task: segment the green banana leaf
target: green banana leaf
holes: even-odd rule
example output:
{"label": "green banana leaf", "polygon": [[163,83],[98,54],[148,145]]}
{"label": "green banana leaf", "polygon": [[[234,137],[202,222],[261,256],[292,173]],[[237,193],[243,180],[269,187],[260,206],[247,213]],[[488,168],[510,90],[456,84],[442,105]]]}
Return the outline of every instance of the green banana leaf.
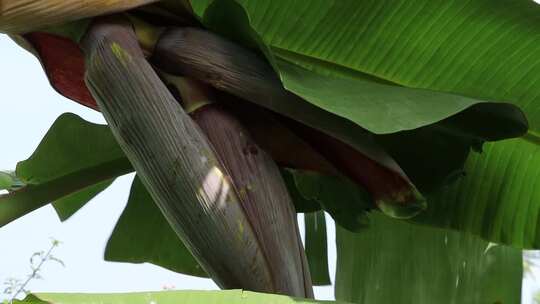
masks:
{"label": "green banana leaf", "polygon": [[[463,111],[435,123],[412,130],[406,130],[390,134],[383,134],[375,137],[378,142],[390,153],[417,187],[423,192],[429,192],[452,181],[452,177],[460,174],[463,170],[464,163],[471,149],[481,152],[484,141],[495,141],[520,136],[527,132],[527,120],[521,111],[513,105],[506,103],[477,103]],[[286,77],[291,78],[290,84],[296,88],[294,92],[305,97],[307,93],[322,101],[331,101],[333,96],[346,95],[348,91],[352,99],[358,100],[363,93],[367,99],[374,101],[373,108],[379,107],[384,113],[377,114],[367,109],[360,109],[355,106],[359,103],[346,102],[344,98],[339,97],[335,103],[345,113],[352,113],[355,108],[363,113],[370,113],[370,117],[375,118],[378,114],[392,113],[396,107],[387,102],[377,99],[376,94],[391,94],[400,98],[418,100],[402,91],[406,88],[393,85],[380,85],[372,81],[367,81],[349,78],[340,78],[336,75],[330,76],[325,76],[300,67],[293,63],[279,59],[274,60],[280,71],[285,85],[287,82]],[[400,123],[399,118],[388,118],[386,125],[396,125]],[[430,102],[444,102],[444,98],[434,95],[429,98]],[[368,88],[361,83],[369,83],[375,87]],[[380,122],[386,120],[382,116],[375,119]],[[429,94],[434,92],[422,91],[424,93]],[[320,88],[329,88],[326,92]],[[374,94],[366,94],[371,90]]]}
{"label": "green banana leaf", "polygon": [[328,301],[320,301],[296,298],[286,296],[258,293],[240,290],[225,290],[221,291],[172,291],[150,292],[127,293],[105,294],[80,294],[43,293],[31,294],[18,303],[69,304],[98,303],[119,304],[129,303],[132,304],[146,304],[150,303],[171,304],[183,303],[190,304],[202,303],[215,304],[262,304],[266,303],[279,304],[294,304],[325,303],[346,304],[346,302]]}
{"label": "green banana leaf", "polygon": [[[361,1],[348,0],[332,2],[322,0],[262,1],[238,0],[234,2],[243,8],[253,30],[266,45],[267,52],[276,57],[290,61],[325,75],[347,78],[370,79],[380,83],[427,89],[487,100],[502,100],[518,106],[525,112],[531,126],[526,135],[520,138],[497,143],[488,143],[483,146],[483,154],[468,154],[467,146],[472,144],[457,136],[432,138],[433,134],[397,133],[395,139],[384,137],[380,139],[421,190],[433,191],[444,180],[459,176],[463,171],[467,174],[451,186],[430,195],[428,212],[415,221],[467,231],[490,240],[527,248],[540,248],[540,234],[535,229],[540,209],[540,188],[535,184],[538,173],[540,133],[539,89],[535,84],[539,81],[540,67],[538,36],[540,6],[530,0],[479,0],[467,2],[445,2],[422,0],[412,2],[403,0]],[[208,8],[229,1],[192,1],[195,11],[203,20]],[[435,168],[436,183],[430,184],[430,168]],[[488,122],[479,119],[488,130],[491,126]],[[455,144],[445,143],[449,140],[455,140]],[[438,165],[452,168],[442,170]],[[467,159],[463,170],[460,164]]]}
{"label": "green banana leaf", "polygon": [[410,224],[383,216],[373,211],[370,215],[370,226],[360,233],[354,233],[337,226],[337,269],[335,290],[337,299],[359,303],[393,303],[408,304],[437,303],[441,304],[452,303],[520,303],[522,272],[522,255],[519,249],[489,243],[473,235],[447,230]]}
{"label": "green banana leaf", "polygon": [[[85,188],[83,191],[79,191],[60,198],[54,201],[52,204],[55,210],[61,221],[64,221],[68,219],[86,204],[99,194],[110,186],[114,180],[112,177],[111,179],[100,182]],[[126,161],[124,164],[128,164]]]}
{"label": "green banana leaf", "polygon": [[[99,166],[107,167],[111,170],[118,170],[124,174],[130,172],[131,166],[125,160],[124,154],[117,144],[108,127],[104,125],[90,123],[71,113],[65,113],[57,119],[29,159],[18,163],[16,171],[17,176],[23,183],[35,185],[48,182],[69,174],[75,174],[88,168]],[[79,192],[73,193],[52,203],[61,220],[67,219],[81,207],[110,185],[115,178],[101,180]],[[119,176],[113,173],[113,177]],[[104,170],[103,174],[107,174]]]}
{"label": "green banana leaf", "polygon": [[0,196],[0,227],[31,211],[52,202],[62,220],[66,219],[83,205],[109,185],[114,178],[132,171],[130,163],[124,157],[106,126],[89,123],[74,114],[66,113],[58,118],[30,158],[19,163],[15,173],[19,186],[16,190]]}
{"label": "green banana leaf", "polygon": [[304,214],[305,228],[305,249],[312,279],[314,285],[331,285],[330,275],[328,269],[328,257],[325,214],[322,210],[317,212],[309,213]]}
{"label": "green banana leaf", "polygon": [[[358,77],[344,79],[315,74],[306,77],[306,71],[282,60],[274,60],[274,66],[280,75],[285,87],[310,102],[332,113],[350,120],[371,132],[378,134],[385,134],[414,129],[437,122],[460,112],[476,104],[489,104],[488,101],[434,91],[414,89],[378,83]],[[216,1],[192,1],[194,12],[216,31],[223,32],[223,24],[229,23],[236,27],[252,27],[260,37],[259,41],[266,45],[268,55],[291,60],[291,56],[279,54],[295,53],[319,60],[319,53],[302,53],[295,51],[295,47],[301,46],[318,51],[317,47],[321,48],[320,52],[332,56],[337,52],[337,47],[341,47],[340,52],[353,47],[355,42],[348,40],[345,45],[336,45],[336,41],[345,42],[340,37],[345,31],[357,30],[349,24],[340,24],[334,20],[326,20],[333,23],[320,23],[325,18],[342,19],[341,13],[354,7],[363,7],[356,1],[343,1],[333,4],[327,1],[315,1],[312,6],[311,1],[265,1],[239,0],[235,1],[246,11],[248,20],[243,24],[238,20],[229,19],[242,17],[234,0],[220,0]],[[250,32],[245,28],[240,32]],[[351,53],[348,57],[354,57],[355,53]],[[271,14],[273,18],[264,18]],[[331,71],[335,68],[328,66]],[[223,12],[219,14],[214,11]]]}
{"label": "green banana leaf", "polygon": [[[483,142],[499,140],[523,135],[528,127],[526,119],[520,109],[508,103],[477,103],[465,110],[434,124],[413,130],[383,135],[376,138],[400,164],[417,188],[424,192],[429,192],[451,181],[462,173],[465,160],[471,148],[480,150]],[[376,94],[388,96],[386,90],[397,92],[392,97],[403,98],[402,103],[408,103],[406,96],[412,96],[395,84],[386,80],[341,67],[329,67],[325,62],[314,58],[285,51],[265,45],[258,33],[253,30],[245,11],[237,2],[230,0],[213,1],[207,8],[204,2],[196,4],[206,7],[203,20],[209,28],[243,45],[260,50],[280,74],[285,86],[295,88],[294,92],[307,99],[314,98],[320,101],[329,100],[333,106],[343,109],[342,116],[346,117],[354,110],[351,106],[355,105],[361,108],[363,103],[342,102],[344,93],[355,91],[358,100],[364,97],[368,100],[380,98]],[[348,140],[360,137],[357,124],[340,130],[339,138]],[[384,113],[369,113],[374,117],[395,112],[389,107],[379,107]],[[320,120],[319,128],[328,129],[326,121]],[[374,85],[367,91],[365,86],[366,80]],[[359,112],[372,111],[374,108],[366,108]],[[439,153],[446,150],[449,153]]]}

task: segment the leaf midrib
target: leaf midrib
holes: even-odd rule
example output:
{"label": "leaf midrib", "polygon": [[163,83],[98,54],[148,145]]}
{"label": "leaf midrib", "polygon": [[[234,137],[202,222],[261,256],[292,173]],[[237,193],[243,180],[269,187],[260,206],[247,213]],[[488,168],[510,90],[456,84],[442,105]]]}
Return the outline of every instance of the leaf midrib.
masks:
{"label": "leaf midrib", "polygon": [[134,170],[127,158],[123,157],[117,159],[84,169],[77,172],[71,173],[44,183],[35,185],[29,185],[19,190],[0,196],[0,228],[14,220],[57,199],[76,192],[100,182],[129,173]]}

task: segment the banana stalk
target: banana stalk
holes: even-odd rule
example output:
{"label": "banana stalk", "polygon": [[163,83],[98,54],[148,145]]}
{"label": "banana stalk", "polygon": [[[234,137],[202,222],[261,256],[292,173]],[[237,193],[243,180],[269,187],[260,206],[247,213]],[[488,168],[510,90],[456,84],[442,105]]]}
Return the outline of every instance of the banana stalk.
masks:
{"label": "banana stalk", "polygon": [[87,0],[83,1],[77,0],[2,0],[0,3],[0,32],[11,34],[23,33],[42,28],[51,25],[57,25],[72,21],[100,15],[115,13],[156,2],[159,0]]}
{"label": "banana stalk", "polygon": [[272,271],[250,222],[231,183],[230,179],[205,136],[181,107],[146,61],[130,24],[114,19],[102,18],[96,20],[81,42],[86,58],[86,83],[104,115],[115,137],[133,165],[145,186],[170,224],[204,269],[221,288],[239,288],[263,292],[271,292],[276,289],[272,277]]}
{"label": "banana stalk", "polygon": [[[257,104],[301,123],[327,136],[320,142],[305,131],[297,133],[317,150],[323,148],[321,152],[337,169],[347,169],[343,173],[369,190],[377,206],[386,213],[394,217],[409,218],[426,208],[425,200],[395,161],[372,140],[368,132],[348,121],[312,105],[296,95],[284,89],[279,79],[269,64],[250,51],[212,33],[196,28],[170,28],[163,33],[155,46],[152,60],[158,67],[171,74],[184,75],[201,80],[219,89]],[[341,144],[336,148],[325,149],[325,145],[334,143]]]}
{"label": "banana stalk", "polygon": [[206,135],[233,181],[233,185],[236,189],[243,207],[252,225],[270,266],[276,293],[299,297],[313,297],[312,284],[306,257],[300,239],[298,226],[294,206],[277,166],[271,157],[263,150],[259,148],[250,135],[248,130],[243,127],[236,117],[225,109],[221,104],[214,102],[216,96],[212,94],[212,88],[198,81],[186,78],[167,76],[167,80],[179,90],[183,106]]}

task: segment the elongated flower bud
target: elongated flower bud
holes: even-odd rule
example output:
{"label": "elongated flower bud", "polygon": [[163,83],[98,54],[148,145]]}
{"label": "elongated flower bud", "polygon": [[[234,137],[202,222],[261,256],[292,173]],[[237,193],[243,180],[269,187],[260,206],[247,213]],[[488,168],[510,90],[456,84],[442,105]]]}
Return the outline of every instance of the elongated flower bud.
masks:
{"label": "elongated flower bud", "polygon": [[227,175],[203,133],[184,111],[146,61],[130,25],[108,19],[99,19],[91,28],[81,43],[86,57],[86,82],[123,150],[133,165],[145,186],[173,228],[208,274],[223,288],[240,288],[257,291],[270,292],[275,290],[269,265],[257,238]]}
{"label": "elongated flower bud", "polygon": [[270,266],[276,293],[299,297],[313,297],[312,286],[307,261],[300,238],[294,206],[277,166],[270,156],[263,150],[258,147],[247,130],[239,122],[236,117],[219,104],[215,102],[212,93],[212,88],[197,81],[185,78],[175,77],[169,78],[178,89],[182,97],[182,101],[186,109],[190,109],[192,117],[206,135],[233,181],[233,185],[239,194],[239,198],[264,252]]}

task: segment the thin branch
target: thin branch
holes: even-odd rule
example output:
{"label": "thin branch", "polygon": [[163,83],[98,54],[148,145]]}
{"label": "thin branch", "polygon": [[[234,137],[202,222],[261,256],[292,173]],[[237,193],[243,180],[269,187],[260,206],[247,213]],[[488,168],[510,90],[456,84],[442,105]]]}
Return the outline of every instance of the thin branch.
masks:
{"label": "thin branch", "polygon": [[[64,265],[63,262],[52,256],[52,251],[60,244],[58,240],[53,240],[51,245],[46,254],[43,256],[44,251],[40,252],[34,253],[30,259],[32,272],[28,277],[23,283],[19,285],[19,287],[15,293],[8,302],[12,304],[19,294],[27,292],[26,288],[31,281],[37,278],[40,278],[39,272],[46,261],[52,260],[60,262],[60,264]],[[37,266],[34,267],[33,261],[36,256],[42,257]]]}

